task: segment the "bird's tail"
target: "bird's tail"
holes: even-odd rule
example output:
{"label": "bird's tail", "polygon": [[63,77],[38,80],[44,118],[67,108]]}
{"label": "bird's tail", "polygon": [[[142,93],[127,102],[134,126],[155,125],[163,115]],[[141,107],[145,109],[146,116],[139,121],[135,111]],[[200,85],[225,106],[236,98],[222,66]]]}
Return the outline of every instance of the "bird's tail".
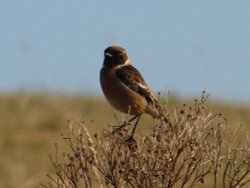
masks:
{"label": "bird's tail", "polygon": [[160,106],[159,102],[158,101],[154,101],[154,105],[153,103],[152,109],[151,107],[147,112],[149,114],[154,118],[157,119],[159,119],[168,125],[172,128],[172,125],[168,118],[166,116],[166,110]]}

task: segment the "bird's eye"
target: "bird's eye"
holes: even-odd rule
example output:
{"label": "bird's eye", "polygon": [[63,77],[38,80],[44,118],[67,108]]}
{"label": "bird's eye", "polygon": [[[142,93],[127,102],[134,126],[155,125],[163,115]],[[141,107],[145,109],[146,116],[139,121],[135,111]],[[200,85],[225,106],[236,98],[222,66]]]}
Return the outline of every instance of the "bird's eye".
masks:
{"label": "bird's eye", "polygon": [[124,55],[122,53],[118,53],[117,56],[117,58],[122,59]]}

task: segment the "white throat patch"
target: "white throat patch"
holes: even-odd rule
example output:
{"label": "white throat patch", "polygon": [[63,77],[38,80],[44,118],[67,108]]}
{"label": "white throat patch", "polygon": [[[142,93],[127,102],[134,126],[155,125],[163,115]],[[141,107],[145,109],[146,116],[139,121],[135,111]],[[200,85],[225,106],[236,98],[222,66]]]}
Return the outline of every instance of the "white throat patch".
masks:
{"label": "white throat patch", "polygon": [[131,63],[130,59],[127,59],[125,63],[117,66],[117,68],[120,68],[131,64]]}

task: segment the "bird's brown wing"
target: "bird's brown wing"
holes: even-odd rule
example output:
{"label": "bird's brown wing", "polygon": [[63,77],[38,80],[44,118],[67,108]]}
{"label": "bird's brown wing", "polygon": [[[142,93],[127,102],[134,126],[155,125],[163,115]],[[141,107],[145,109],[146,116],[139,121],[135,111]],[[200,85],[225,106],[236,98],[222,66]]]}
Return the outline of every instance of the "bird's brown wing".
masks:
{"label": "bird's brown wing", "polygon": [[129,65],[130,66],[124,66],[120,68],[117,69],[115,73],[116,73],[116,75],[122,83],[128,87],[135,92],[136,92],[146,99],[146,101],[150,104],[154,106],[158,104],[157,100],[154,95],[150,90],[147,85],[139,71],[135,68],[133,66]]}

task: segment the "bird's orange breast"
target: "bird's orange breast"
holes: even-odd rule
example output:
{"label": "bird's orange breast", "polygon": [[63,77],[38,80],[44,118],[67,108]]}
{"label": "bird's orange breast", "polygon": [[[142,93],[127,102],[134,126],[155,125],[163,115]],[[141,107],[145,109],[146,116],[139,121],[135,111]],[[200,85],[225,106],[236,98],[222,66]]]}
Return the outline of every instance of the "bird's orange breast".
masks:
{"label": "bird's orange breast", "polygon": [[144,97],[143,97],[128,87],[123,83],[119,80],[115,74],[115,69],[109,68],[102,68],[100,72],[100,80],[102,89],[105,96],[111,105],[118,110],[125,113],[129,113],[129,114],[138,116],[146,111],[148,104]]}

